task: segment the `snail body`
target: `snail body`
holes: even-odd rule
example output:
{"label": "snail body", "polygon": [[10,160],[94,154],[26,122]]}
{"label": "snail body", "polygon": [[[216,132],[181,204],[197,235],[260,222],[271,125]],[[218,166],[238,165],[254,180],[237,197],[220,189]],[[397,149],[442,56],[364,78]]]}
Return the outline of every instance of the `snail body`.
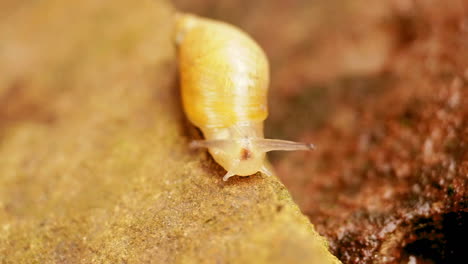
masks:
{"label": "snail body", "polygon": [[228,24],[188,14],[177,14],[175,34],[179,64],[182,100],[184,111],[190,121],[202,131],[206,140],[198,140],[190,142],[192,147],[208,148],[215,161],[228,171],[223,179],[227,180],[233,175],[246,176],[251,175],[259,171],[267,175],[272,174],[268,167],[266,159],[266,152],[274,150],[309,150],[314,147],[310,144],[306,144],[289,141],[270,139],[264,139],[263,128],[263,123],[268,114],[267,103],[267,94],[269,82],[269,70],[268,61],[262,49],[246,34],[240,30]]}

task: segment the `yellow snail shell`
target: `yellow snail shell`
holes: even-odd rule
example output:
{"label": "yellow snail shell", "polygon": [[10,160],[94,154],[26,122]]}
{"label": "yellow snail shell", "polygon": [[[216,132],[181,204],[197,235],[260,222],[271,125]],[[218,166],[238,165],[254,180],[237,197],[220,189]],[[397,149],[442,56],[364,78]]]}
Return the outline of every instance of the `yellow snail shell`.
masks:
{"label": "yellow snail shell", "polygon": [[190,122],[202,130],[205,140],[196,140],[191,142],[191,146],[208,148],[215,161],[228,171],[223,178],[226,182],[233,175],[245,176],[252,175],[259,171],[267,175],[273,174],[268,168],[266,157],[266,152],[276,150],[311,150],[314,145],[282,140],[272,139],[264,139],[263,128],[263,122],[268,115],[267,102],[267,91],[269,83],[269,68],[268,61],[264,52],[248,35],[235,27],[225,23],[188,14],[176,14],[175,40],[177,47],[181,84],[181,92],[184,111]]}

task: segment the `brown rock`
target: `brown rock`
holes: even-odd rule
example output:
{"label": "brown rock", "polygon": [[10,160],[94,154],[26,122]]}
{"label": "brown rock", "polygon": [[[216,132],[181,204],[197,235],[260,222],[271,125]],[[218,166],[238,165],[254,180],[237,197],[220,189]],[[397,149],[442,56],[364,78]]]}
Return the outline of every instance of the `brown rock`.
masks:
{"label": "brown rock", "polygon": [[204,152],[191,152],[188,148],[188,126],[182,114],[175,75],[175,58],[171,41],[172,9],[165,1],[49,1],[2,1],[0,7],[0,263],[339,263],[328,251],[326,241],[316,233],[306,217],[301,214],[288,193],[278,179],[255,176],[245,179],[234,179],[225,184],[221,177],[224,171]]}

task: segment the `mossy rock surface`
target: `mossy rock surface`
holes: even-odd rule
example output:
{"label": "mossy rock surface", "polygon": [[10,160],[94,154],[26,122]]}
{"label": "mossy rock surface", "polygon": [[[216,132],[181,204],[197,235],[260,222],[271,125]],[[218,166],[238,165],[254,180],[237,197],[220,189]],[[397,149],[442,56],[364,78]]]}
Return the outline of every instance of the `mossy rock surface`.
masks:
{"label": "mossy rock surface", "polygon": [[187,124],[181,109],[175,67],[176,61],[171,39],[172,7],[164,1],[58,1],[4,1],[0,5],[0,263],[339,263],[328,251],[326,241],[316,233],[306,217],[302,215],[285,188],[276,177],[265,178],[258,175],[248,178],[233,178],[225,184],[221,178],[223,171],[204,151],[190,151],[188,145],[193,127]]}

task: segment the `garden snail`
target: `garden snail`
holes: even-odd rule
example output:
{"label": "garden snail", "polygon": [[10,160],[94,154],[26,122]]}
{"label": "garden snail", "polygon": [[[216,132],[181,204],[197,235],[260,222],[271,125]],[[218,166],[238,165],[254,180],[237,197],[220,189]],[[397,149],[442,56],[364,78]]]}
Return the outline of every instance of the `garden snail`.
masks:
{"label": "garden snail", "polygon": [[314,145],[289,141],[273,139],[264,139],[263,128],[263,122],[267,116],[267,92],[269,81],[269,68],[267,58],[263,51],[249,36],[233,26],[225,23],[188,14],[176,14],[175,37],[179,63],[181,86],[181,93],[184,111],[189,121],[202,130],[205,140],[196,140],[191,142],[191,147],[200,148],[207,148],[215,161],[228,171],[223,178],[224,182],[234,175],[245,176],[252,175],[259,171],[269,176],[273,173],[268,168],[265,152],[277,150],[291,151],[296,150],[312,150]]}

